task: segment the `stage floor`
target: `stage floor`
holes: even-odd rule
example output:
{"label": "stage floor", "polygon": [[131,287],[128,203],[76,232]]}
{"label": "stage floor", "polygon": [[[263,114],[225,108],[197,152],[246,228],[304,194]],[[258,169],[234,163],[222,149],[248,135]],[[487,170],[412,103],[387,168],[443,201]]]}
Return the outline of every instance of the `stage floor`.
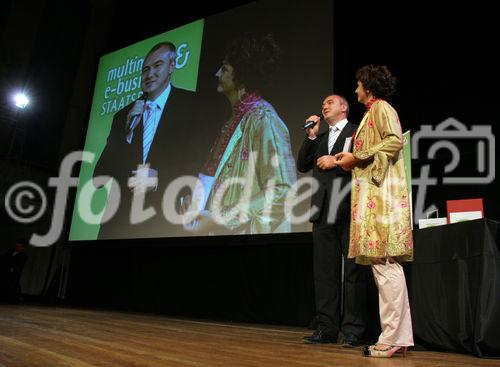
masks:
{"label": "stage floor", "polygon": [[361,356],[361,347],[346,350],[339,345],[305,345],[300,339],[311,332],[302,328],[275,326],[249,325],[169,318],[164,316],[55,307],[39,307],[23,305],[0,305],[0,366],[49,366],[151,366],[166,367],[201,366],[227,366],[231,367],[248,366],[264,367],[323,366],[415,366],[427,367],[438,366],[500,366],[500,360],[488,360],[466,355],[411,350],[406,358],[400,356],[389,359],[372,359]]}

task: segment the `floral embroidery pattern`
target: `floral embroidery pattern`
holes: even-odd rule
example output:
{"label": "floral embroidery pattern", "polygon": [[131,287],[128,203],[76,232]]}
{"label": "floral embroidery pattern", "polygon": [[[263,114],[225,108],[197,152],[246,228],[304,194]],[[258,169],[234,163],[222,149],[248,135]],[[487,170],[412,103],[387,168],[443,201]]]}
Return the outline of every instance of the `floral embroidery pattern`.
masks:
{"label": "floral embroidery pattern", "polygon": [[203,171],[210,176],[214,176],[224,153],[232,136],[243,116],[249,111],[254,108],[254,106],[263,99],[256,93],[247,93],[233,106],[233,119],[225,123],[221,130],[219,137],[215,141],[211,148],[209,156],[204,166]]}
{"label": "floral embroidery pattern", "polygon": [[354,141],[354,152],[357,159],[366,160],[365,164],[353,167],[353,174],[351,198],[352,202],[349,257],[355,257],[357,263],[370,265],[370,258],[394,257],[399,261],[411,261],[413,257],[413,243],[411,217],[408,189],[406,183],[406,172],[402,155],[398,155],[396,160],[386,160],[386,153],[382,151],[375,151],[371,148],[381,143],[386,132],[399,135],[401,130],[396,111],[388,103],[382,100],[372,99],[366,105],[367,111],[364,117],[365,121],[358,132]]}
{"label": "floral embroidery pattern", "polygon": [[381,100],[377,98],[373,98],[369,100],[365,106],[366,106],[366,112],[368,112],[371,108],[373,104],[379,100]]}

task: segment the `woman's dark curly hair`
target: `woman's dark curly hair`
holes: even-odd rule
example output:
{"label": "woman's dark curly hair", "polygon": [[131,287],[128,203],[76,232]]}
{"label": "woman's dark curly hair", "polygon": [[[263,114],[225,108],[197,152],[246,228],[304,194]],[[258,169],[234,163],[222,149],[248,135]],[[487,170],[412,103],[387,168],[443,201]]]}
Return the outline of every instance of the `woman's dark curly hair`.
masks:
{"label": "woman's dark curly hair", "polygon": [[374,97],[384,99],[389,99],[396,90],[396,77],[394,77],[386,66],[380,65],[365,65],[357,70],[355,75],[357,80],[361,82],[365,90],[370,92]]}
{"label": "woman's dark curly hair", "polygon": [[260,89],[264,84],[268,83],[278,67],[282,52],[279,46],[271,34],[266,34],[261,36],[246,34],[232,42],[226,50],[224,61],[233,67],[234,77],[236,85],[244,85],[247,91],[254,91]]}

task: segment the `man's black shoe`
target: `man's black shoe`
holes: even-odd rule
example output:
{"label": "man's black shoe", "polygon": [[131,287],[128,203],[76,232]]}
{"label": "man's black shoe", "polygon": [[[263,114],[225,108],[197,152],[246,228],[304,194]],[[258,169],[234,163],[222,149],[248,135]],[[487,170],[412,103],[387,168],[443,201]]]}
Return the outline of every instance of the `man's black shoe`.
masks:
{"label": "man's black shoe", "polygon": [[336,337],[328,333],[321,329],[317,329],[311,336],[307,336],[303,338],[304,343],[309,344],[319,344],[336,343]]}
{"label": "man's black shoe", "polygon": [[351,336],[345,336],[344,340],[342,344],[342,347],[347,348],[352,348],[356,347],[360,345],[358,338],[354,336],[350,335]]}

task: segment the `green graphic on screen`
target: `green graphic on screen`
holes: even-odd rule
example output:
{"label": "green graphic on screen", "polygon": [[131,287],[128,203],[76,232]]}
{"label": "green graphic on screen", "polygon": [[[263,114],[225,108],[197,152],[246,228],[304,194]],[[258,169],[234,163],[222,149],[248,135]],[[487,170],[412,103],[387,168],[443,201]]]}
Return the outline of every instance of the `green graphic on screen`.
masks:
{"label": "green graphic on screen", "polygon": [[[98,190],[89,195],[89,190],[95,165],[106,143],[107,137],[110,131],[114,114],[133,102],[141,96],[141,71],[144,57],[153,46],[161,42],[171,42],[177,47],[176,70],[173,75],[172,83],[175,87],[196,92],[204,23],[203,19],[153,37],[104,56],[100,58],[97,75],[84,150],[95,155],[93,164],[82,162],[72,219],[69,239],[73,241],[82,240],[96,240],[99,230],[99,222],[106,205],[108,185],[104,188]],[[87,212],[86,217],[94,217],[96,224],[84,222],[81,217],[81,212]],[[85,195],[81,194],[86,191]]]}

